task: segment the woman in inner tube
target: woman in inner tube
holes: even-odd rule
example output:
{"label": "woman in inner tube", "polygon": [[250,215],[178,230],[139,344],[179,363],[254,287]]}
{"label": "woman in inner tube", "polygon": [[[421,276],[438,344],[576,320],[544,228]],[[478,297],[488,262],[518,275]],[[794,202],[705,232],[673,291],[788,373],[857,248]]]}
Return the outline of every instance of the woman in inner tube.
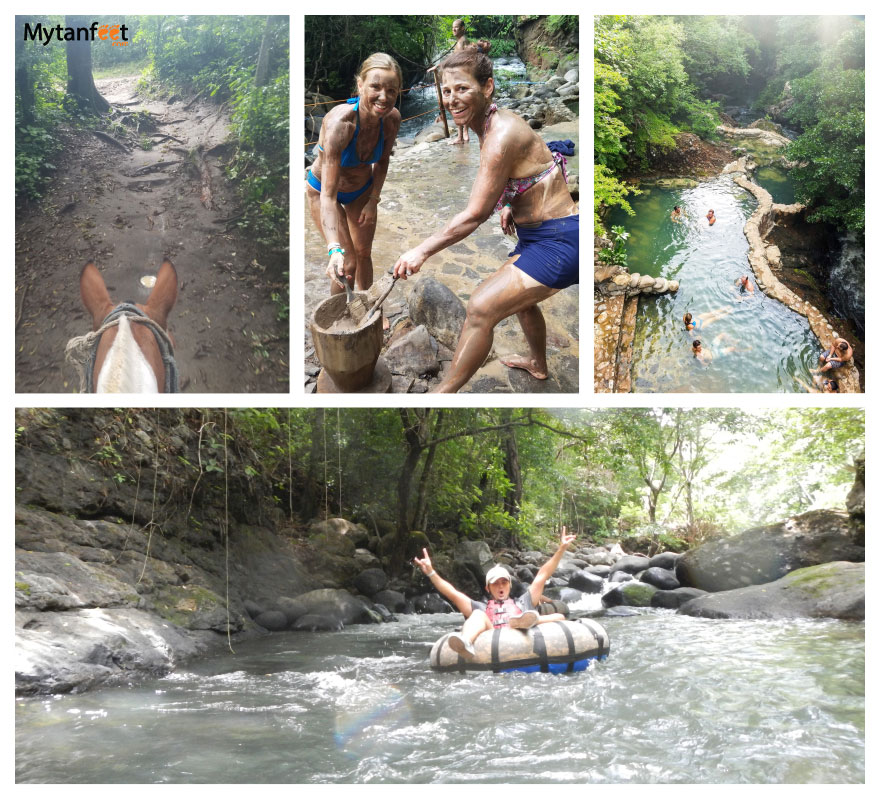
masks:
{"label": "woman in inner tube", "polygon": [[558,547],[554,553],[540,569],[526,591],[517,598],[511,598],[511,580],[509,571],[501,564],[497,564],[489,570],[486,576],[486,591],[489,596],[487,602],[473,600],[439,575],[433,567],[427,549],[423,549],[423,558],[413,558],[414,563],[430,581],[434,589],[445,597],[466,618],[460,632],[450,635],[448,642],[451,649],[468,661],[475,657],[474,641],[481,633],[497,628],[508,627],[516,629],[527,629],[537,624],[564,621],[565,615],[558,613],[539,615],[535,608],[539,605],[546,581],[555,573],[567,548],[576,540],[576,536],[568,533],[563,525]]}
{"label": "woman in inner tube", "polygon": [[327,273],[331,280],[331,294],[345,290],[342,278],[362,290],[369,288],[373,280],[371,250],[376,227],[378,203],[387,172],[391,153],[400,126],[401,116],[395,105],[402,84],[402,72],[395,59],[384,53],[375,53],[364,60],[357,77],[357,97],[335,107],[324,118],[318,142],[319,154],[308,173],[307,197],[312,218],[327,242],[329,259]]}
{"label": "woman in inner tube", "polygon": [[492,347],[494,327],[503,319],[516,313],[528,343],[529,355],[501,357],[505,366],[524,369],[537,379],[547,378],[545,321],[537,304],[560,290],[578,282],[579,211],[566,186],[565,158],[550,151],[540,136],[512,111],[500,109],[492,102],[494,83],[491,59],[473,49],[451,54],[439,67],[444,105],[457,125],[466,125],[478,135],[480,143],[480,165],[466,209],[452,218],[445,227],[399,257],[394,267],[395,276],[405,278],[419,271],[429,257],[468,236],[496,210],[501,212],[501,226],[505,233],[518,235],[519,242],[507,261],[477,288],[467,305],[467,316],[448,373],[435,392],[457,392],[484,362]]}

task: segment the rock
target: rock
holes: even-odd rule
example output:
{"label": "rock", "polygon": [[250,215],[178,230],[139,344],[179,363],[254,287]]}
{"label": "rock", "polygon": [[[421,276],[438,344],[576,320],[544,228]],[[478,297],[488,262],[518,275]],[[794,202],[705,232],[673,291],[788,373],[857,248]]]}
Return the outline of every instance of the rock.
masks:
{"label": "rock", "polygon": [[864,547],[865,537],[865,457],[864,452],[854,460],[856,473],[854,484],[846,499],[846,506],[849,517],[851,536],[855,545]]}
{"label": "rock", "polygon": [[579,95],[579,86],[576,84],[565,84],[556,90],[557,95],[570,99]]}
{"label": "rock", "polygon": [[632,276],[625,273],[621,273],[613,276],[611,280],[616,286],[626,287],[630,286],[631,282]]}
{"label": "rock", "polygon": [[[557,76],[553,76],[545,82],[547,86],[554,91],[567,83],[577,82],[577,78],[575,78],[573,82],[565,77]],[[574,69],[572,72],[576,72]]]}
{"label": "rock", "polygon": [[668,284],[667,280],[661,277],[656,279],[653,284],[652,289],[653,293],[662,293],[666,291]]}
{"label": "rock", "polygon": [[595,565],[593,566],[588,566],[583,570],[590,574],[604,578],[608,578],[611,573],[611,567],[607,565]]}
{"label": "rock", "polygon": [[645,275],[640,278],[638,284],[639,288],[644,289],[652,289],[656,279],[649,275]]}
{"label": "rock", "polygon": [[579,71],[576,69],[572,69],[567,71],[563,77],[564,81],[570,83],[577,83],[579,79]]}
{"label": "rock", "polygon": [[308,607],[300,601],[294,598],[284,596],[277,598],[275,603],[276,609],[282,612],[286,617],[288,627],[292,626],[293,623],[308,611]]}
{"label": "rock", "polygon": [[364,548],[359,548],[355,550],[354,557],[358,564],[360,566],[365,569],[376,568],[381,568],[381,562],[375,554],[369,550]]}
{"label": "rock", "polygon": [[[426,143],[436,142],[448,138],[442,123],[435,123],[419,131],[414,140],[416,145]],[[450,131],[454,130],[455,126],[450,123]]]}
{"label": "rock", "polygon": [[411,601],[414,609],[416,613],[424,614],[445,613],[452,613],[455,609],[446,600],[436,593],[433,592],[414,596]]}
{"label": "rock", "polygon": [[712,592],[724,591],[777,580],[793,570],[834,561],[864,561],[864,547],[854,544],[849,533],[849,517],[843,512],[819,510],[794,517],[776,525],[751,529],[740,534],[710,541],[684,554],[676,566],[676,576],[683,586],[693,586]]}
{"label": "rock", "polygon": [[454,350],[466,317],[465,307],[459,298],[446,286],[432,276],[424,276],[414,283],[407,296],[410,317],[418,325],[424,325],[436,340]]}
{"label": "rock", "polygon": [[254,621],[258,625],[270,631],[283,631],[289,628],[290,624],[285,613],[279,610],[268,610],[259,615]]}
{"label": "rock", "polygon": [[386,588],[388,581],[388,577],[382,569],[378,568],[372,568],[365,570],[355,577],[353,584],[357,590],[368,597],[372,597],[377,593]]}
{"label": "rock", "polygon": [[641,574],[639,579],[644,582],[654,586],[659,589],[668,590],[675,589],[680,586],[679,582],[676,578],[674,571],[657,567],[650,567]]}
{"label": "rock", "polygon": [[536,130],[541,128],[543,124],[540,120],[533,118],[529,118],[527,122],[531,128]]}
{"label": "rock", "polygon": [[569,586],[580,591],[590,593],[597,593],[601,591],[604,584],[604,580],[601,576],[593,574],[584,569],[574,572],[569,578]]}
{"label": "rock", "polygon": [[175,663],[203,652],[216,635],[203,632],[186,634],[174,625],[142,610],[131,608],[93,608],[48,613],[19,609],[15,613],[16,639],[14,651],[15,689],[18,694],[55,693],[86,690],[108,680],[129,677],[140,673],[163,675],[170,671]]}
{"label": "rock", "polygon": [[436,375],[440,368],[440,364],[436,356],[436,349],[425,325],[420,325],[390,345],[384,354],[385,360],[392,373],[407,375],[411,377],[425,375]]}
{"label": "rock", "polygon": [[641,279],[642,277],[640,273],[632,273],[630,276],[630,280],[629,282],[630,288],[637,288],[640,284]]}
{"label": "rock", "polygon": [[372,598],[374,602],[382,605],[394,613],[413,613],[413,606],[407,600],[402,593],[388,589],[385,589],[374,594]]}
{"label": "rock", "polygon": [[776,581],[706,595],[690,601],[681,606],[679,613],[700,617],[753,619],[812,618],[834,618],[852,620],[865,620],[865,564],[837,561],[794,570]]}
{"label": "rock", "polygon": [[631,556],[625,556],[616,561],[613,566],[614,571],[621,571],[633,574],[648,569],[650,565],[650,559],[643,556],[629,555]]}
{"label": "rock", "polygon": [[770,245],[765,248],[765,255],[770,266],[777,269],[781,267],[781,253],[779,248],[774,245]]}
{"label": "rock", "polygon": [[327,614],[309,613],[301,617],[293,626],[293,630],[314,632],[317,631],[329,631],[334,632],[343,630],[344,626],[342,622],[335,616],[331,614]]}
{"label": "rock", "polygon": [[586,559],[589,564],[593,566],[605,566],[612,567],[618,559],[617,557],[606,551],[589,554]]}
{"label": "rock", "polygon": [[525,583],[530,583],[534,581],[535,573],[532,568],[526,565],[523,565],[516,568],[515,573],[520,580]]}
{"label": "rock", "polygon": [[670,280],[667,284],[667,290],[673,293],[678,291],[679,287],[679,281],[675,280]]}
{"label": "rock", "polygon": [[568,606],[579,601],[583,598],[583,593],[573,588],[561,586],[563,587],[551,587],[544,592],[544,595],[551,600],[560,601]]}
{"label": "rock", "polygon": [[627,572],[619,571],[611,572],[609,579],[608,577],[609,582],[616,583],[621,583],[633,580],[635,579],[633,575]]}
{"label": "rock", "polygon": [[758,129],[783,135],[783,131],[782,126],[767,119],[758,119],[748,125],[748,128]]}
{"label": "rock", "polygon": [[485,577],[488,571],[495,563],[490,549],[484,541],[465,540],[457,543],[454,550],[453,557],[454,562],[466,568],[473,576],[481,588],[485,585]]}
{"label": "rock", "polygon": [[306,606],[307,614],[329,614],[334,616],[344,625],[354,624],[363,621],[364,615],[364,605],[345,590],[325,588],[316,590],[299,595],[295,599]]}
{"label": "rock", "polygon": [[649,559],[649,567],[657,567],[668,570],[674,569],[677,562],[680,558],[682,554],[667,551],[656,554]]}
{"label": "rock", "polygon": [[607,607],[620,605],[642,607],[650,606],[652,597],[657,591],[656,587],[637,581],[631,581],[611,590],[602,596],[602,605]]}
{"label": "rock", "polygon": [[707,594],[705,591],[690,587],[681,587],[673,589],[667,590],[660,589],[651,597],[651,606],[660,608],[677,609],[685,603],[697,597]]}

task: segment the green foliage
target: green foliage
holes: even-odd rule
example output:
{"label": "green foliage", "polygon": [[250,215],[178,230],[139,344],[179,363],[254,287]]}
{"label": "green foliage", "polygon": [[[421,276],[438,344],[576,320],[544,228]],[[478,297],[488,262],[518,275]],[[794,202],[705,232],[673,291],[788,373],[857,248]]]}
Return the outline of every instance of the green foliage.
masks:
{"label": "green foliage", "polygon": [[685,68],[694,86],[701,92],[718,92],[729,90],[731,86],[747,78],[752,70],[751,61],[760,50],[757,41],[742,25],[742,18],[733,16],[716,16],[694,15],[677,17],[684,31],[682,47]]}
{"label": "green foliage", "polygon": [[552,33],[577,33],[579,24],[579,16],[575,15],[548,15],[545,23],[548,30]]}
{"label": "green foliage", "polygon": [[600,260],[605,263],[621,266],[627,266],[626,240],[630,237],[623,226],[613,226],[611,230],[612,234],[613,243],[611,248],[602,248],[598,255]]}
{"label": "green foliage", "polygon": [[816,69],[806,77],[791,83],[795,102],[790,113],[792,119],[804,127],[804,133],[788,147],[787,156],[800,164],[790,172],[795,184],[796,199],[811,207],[810,221],[827,222],[843,229],[863,232],[865,228],[865,78],[864,70],[846,70],[835,67]]}
{"label": "green foliage", "polygon": [[598,236],[604,235],[604,229],[602,225],[602,215],[613,206],[618,206],[631,215],[635,213],[625,198],[631,194],[635,195],[640,193],[638,189],[627,185],[615,177],[610,168],[597,163],[594,167],[594,233]]}

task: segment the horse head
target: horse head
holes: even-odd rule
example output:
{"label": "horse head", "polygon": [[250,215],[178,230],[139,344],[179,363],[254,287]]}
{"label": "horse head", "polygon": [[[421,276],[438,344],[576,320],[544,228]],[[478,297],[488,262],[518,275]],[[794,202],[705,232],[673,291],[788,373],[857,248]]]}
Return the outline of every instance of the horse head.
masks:
{"label": "horse head", "polygon": [[103,279],[94,262],[87,262],[80,275],[80,288],[83,304],[92,317],[92,328],[94,332],[102,331],[96,345],[89,377],[92,390],[99,393],[152,393],[176,390],[176,368],[173,361],[172,342],[166,330],[168,314],[176,302],[178,289],[177,273],[172,263],[166,258],[159,269],[154,287],[145,305],[113,304]]}

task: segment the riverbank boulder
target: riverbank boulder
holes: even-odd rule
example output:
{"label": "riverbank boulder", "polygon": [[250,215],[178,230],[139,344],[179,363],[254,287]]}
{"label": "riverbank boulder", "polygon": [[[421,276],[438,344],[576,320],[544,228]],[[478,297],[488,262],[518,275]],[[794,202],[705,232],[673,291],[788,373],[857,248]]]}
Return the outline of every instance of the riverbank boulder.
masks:
{"label": "riverbank boulder", "polygon": [[651,605],[652,598],[657,591],[657,587],[635,580],[613,588],[604,594],[601,599],[604,607],[625,606],[646,607]]}
{"label": "riverbank boulder", "polygon": [[865,619],[865,564],[837,561],[794,570],[777,581],[701,596],[680,606],[679,613],[697,617],[755,619],[810,618],[832,618],[861,621]]}
{"label": "riverbank boulder", "polygon": [[410,317],[416,325],[423,325],[437,341],[453,350],[456,346],[466,317],[465,306],[454,292],[431,275],[424,275],[414,282],[407,296]]}
{"label": "riverbank boulder", "polygon": [[754,528],[737,535],[711,541],[685,553],[676,565],[676,576],[682,585],[718,592],[775,581],[793,570],[834,561],[864,562],[864,548],[854,543],[849,530],[849,516],[844,512],[818,509],[774,525]]}

